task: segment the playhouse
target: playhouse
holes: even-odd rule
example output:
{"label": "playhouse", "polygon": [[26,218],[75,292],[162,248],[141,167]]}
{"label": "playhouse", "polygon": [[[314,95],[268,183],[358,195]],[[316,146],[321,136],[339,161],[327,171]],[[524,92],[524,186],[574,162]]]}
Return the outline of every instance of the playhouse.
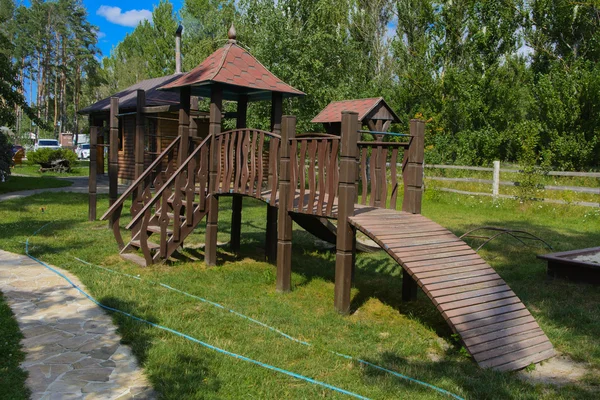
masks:
{"label": "playhouse", "polygon": [[[118,155],[119,132],[124,121],[119,97],[110,98],[108,112],[110,208],[101,218],[108,220],[123,257],[142,266],[163,262],[181,247],[188,236],[200,223],[205,224],[205,262],[209,267],[217,264],[218,201],[224,196],[233,197],[230,249],[238,252],[242,231],[242,197],[250,197],[263,201],[267,210],[265,245],[267,259],[276,264],[276,289],[281,292],[291,291],[292,220],[309,221],[307,231],[317,234],[327,228],[324,221],[335,221],[336,256],[334,306],[341,313],[349,312],[357,231],[366,234],[394,259],[403,270],[403,300],[415,299],[418,287],[429,298],[480,366],[505,371],[518,369],[554,356],[554,348],[529,311],[501,277],[468,245],[450,231],[420,214],[423,188],[424,121],[410,120],[408,133],[388,132],[390,124],[399,120],[392,109],[381,98],[332,103],[312,121],[325,124],[327,133],[297,135],[295,117],[282,115],[282,100],[287,97],[297,97],[305,95],[276,77],[238,43],[232,26],[228,42],[191,71],[177,76],[155,89],[160,95],[178,96],[177,136],[149,163],[144,159],[145,129],[136,129],[133,144],[133,182],[119,197],[116,184],[120,166]],[[246,126],[247,104],[252,101],[271,101],[271,130],[265,131]],[[200,134],[193,116],[192,99],[198,95],[211,100],[206,135]],[[237,101],[236,129],[222,131],[223,100]],[[143,106],[144,92],[137,89],[136,111],[130,113],[139,128],[148,114]],[[120,217],[127,199],[132,199],[130,211],[131,220],[125,227],[131,234],[124,238],[121,233]],[[95,219],[95,188],[90,184],[90,219]],[[93,129],[91,145],[96,146],[98,129]],[[95,179],[93,164],[90,173],[90,182]]]}

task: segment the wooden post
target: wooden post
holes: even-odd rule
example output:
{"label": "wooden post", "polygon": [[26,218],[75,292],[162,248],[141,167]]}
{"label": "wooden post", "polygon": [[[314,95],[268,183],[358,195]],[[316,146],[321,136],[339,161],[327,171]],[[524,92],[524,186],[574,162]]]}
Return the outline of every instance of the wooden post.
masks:
{"label": "wooden post", "polygon": [[177,165],[181,166],[183,162],[187,159],[189,150],[189,129],[190,105],[190,97],[191,89],[188,85],[180,88],[180,100],[179,119],[178,134],[181,138],[178,154],[178,160]]}
{"label": "wooden post", "polygon": [[354,215],[355,190],[356,162],[358,151],[357,143],[358,119],[358,113],[345,111],[342,114],[342,124],[340,146],[340,163],[338,199],[338,216],[336,250],[335,290],[334,303],[336,310],[341,313],[348,313],[350,309],[350,296],[354,254],[355,230],[348,221],[348,218]]}
{"label": "wooden post", "polygon": [[[410,121],[410,132],[411,138],[409,147],[405,153],[403,165],[404,195],[402,210],[414,214],[419,214],[421,211],[423,184],[424,140],[424,132],[425,122],[420,120],[414,119]],[[403,269],[403,274],[402,297],[403,301],[408,301],[415,300],[417,295],[417,284],[407,271]]]}
{"label": "wooden post", "polygon": [[282,122],[280,172],[279,184],[278,236],[277,251],[277,268],[276,289],[281,292],[287,292],[291,290],[291,264],[292,242],[292,228],[293,224],[288,208],[292,200],[291,185],[291,172],[290,157],[292,149],[289,140],[295,137],[296,123],[296,117],[292,116],[284,116]]}
{"label": "wooden post", "polygon": [[217,244],[218,222],[218,199],[216,195],[218,183],[217,171],[219,160],[219,150],[216,145],[216,135],[221,132],[222,107],[223,94],[221,85],[213,85],[212,88],[210,110],[209,135],[211,135],[210,150],[209,181],[209,191],[207,223],[205,238],[205,261],[208,266],[212,266],[216,265],[217,259]]}
{"label": "wooden post", "polygon": [[405,153],[403,165],[404,194],[402,211],[420,215],[421,211],[423,184],[424,141],[424,132],[425,122],[417,119],[410,120],[410,132],[411,138],[409,147]]}
{"label": "wooden post", "polygon": [[[277,257],[277,224],[278,210],[276,206],[267,205],[267,221],[265,245],[266,260],[275,264]],[[271,131],[277,135],[281,135],[282,107],[283,98],[282,93],[272,92],[272,98],[271,121]],[[273,175],[273,171],[269,168],[268,181],[268,188],[272,187],[272,180],[278,178]],[[274,196],[277,194],[273,193],[270,195]],[[280,163],[278,159],[276,163]]]}
{"label": "wooden post", "polygon": [[99,127],[95,125],[95,121],[90,116],[90,152],[88,189],[89,195],[89,204],[88,221],[96,221],[97,191],[97,143]]}
{"label": "wooden post", "polygon": [[189,138],[198,138],[198,129],[197,120],[199,108],[199,102],[197,96],[192,96],[190,100],[190,111],[189,134]]}
{"label": "wooden post", "polygon": [[[134,151],[135,161],[135,180],[144,173],[144,163],[145,131],[145,118],[143,113],[143,109],[145,106],[145,91],[137,89],[136,117],[136,127]],[[133,195],[137,198],[137,194]]]}
{"label": "wooden post", "polygon": [[[242,206],[242,195],[234,195],[232,201],[232,213],[231,226],[230,247],[233,252],[238,252],[240,248],[241,236]],[[239,129],[246,128],[247,112],[247,105],[248,103],[247,96],[242,95],[238,100],[237,107],[237,111],[236,128]],[[244,162],[247,160],[238,160],[238,162]]]}
{"label": "wooden post", "polygon": [[113,96],[110,100],[110,117],[109,156],[109,204],[111,205],[118,199],[118,162],[119,140],[119,121],[117,116],[119,112],[119,98]]}
{"label": "wooden post", "polygon": [[493,161],[493,186],[492,191],[493,197],[496,201],[499,195],[500,171],[500,161]]}

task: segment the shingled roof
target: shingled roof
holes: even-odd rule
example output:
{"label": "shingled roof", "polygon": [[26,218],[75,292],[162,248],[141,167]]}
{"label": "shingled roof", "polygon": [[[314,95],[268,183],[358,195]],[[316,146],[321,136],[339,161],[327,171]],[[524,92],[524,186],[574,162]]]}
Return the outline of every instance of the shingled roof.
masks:
{"label": "shingled roof", "polygon": [[368,119],[377,111],[381,108],[385,108],[387,112],[385,111],[386,117],[376,119],[386,119],[395,122],[400,122],[399,118],[392,109],[381,96],[376,98],[371,98],[352,100],[335,101],[330,103],[315,117],[310,121],[313,123],[332,123],[341,122],[341,113],[344,111],[352,111],[358,113],[358,120],[361,121]]}
{"label": "shingled roof", "polygon": [[282,93],[284,97],[301,96],[305,94],[282,81],[269,71],[246,50],[239,46],[235,40],[235,36],[230,36],[228,43],[205,59],[202,63],[186,74],[160,88],[160,90],[171,91],[178,91],[182,87],[190,86],[192,95],[211,97],[211,84],[218,83],[223,84],[223,99],[228,100],[237,100],[240,95],[247,95],[250,101],[270,99],[272,91]]}
{"label": "shingled roof", "polygon": [[79,114],[89,114],[101,112],[108,112],[110,109],[110,97],[119,97],[119,110],[136,109],[137,95],[136,91],[139,89],[146,91],[146,95],[145,106],[179,105],[179,96],[177,93],[161,91],[156,90],[160,87],[182,76],[182,74],[173,74],[165,76],[141,81],[109,97],[103,99],[79,111]]}

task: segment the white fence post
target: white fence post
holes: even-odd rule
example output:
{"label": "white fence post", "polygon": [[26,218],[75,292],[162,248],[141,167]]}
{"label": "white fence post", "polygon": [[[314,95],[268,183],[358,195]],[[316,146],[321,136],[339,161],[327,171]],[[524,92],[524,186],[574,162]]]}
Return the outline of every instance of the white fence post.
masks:
{"label": "white fence post", "polygon": [[499,194],[500,174],[500,161],[494,161],[493,164],[493,180],[492,193],[495,199],[496,198],[497,198]]}

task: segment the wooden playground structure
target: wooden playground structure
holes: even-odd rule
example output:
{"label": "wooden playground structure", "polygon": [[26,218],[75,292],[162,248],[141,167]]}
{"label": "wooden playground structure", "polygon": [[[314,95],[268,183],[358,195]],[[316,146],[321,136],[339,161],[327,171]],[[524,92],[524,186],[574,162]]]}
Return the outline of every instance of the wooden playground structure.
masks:
{"label": "wooden playground structure", "polygon": [[[403,268],[403,300],[415,299],[419,286],[433,303],[479,365],[503,371],[519,369],[554,356],[553,346],[525,306],[497,273],[463,241],[442,226],[420,215],[423,187],[424,121],[410,120],[409,134],[388,133],[389,124],[373,115],[365,131],[356,112],[342,109],[339,128],[331,121],[329,133],[296,135],[296,117],[282,115],[283,98],[305,95],[278,79],[236,42],[234,31],[230,30],[228,43],[191,71],[164,85],[161,89],[180,94],[178,136],[143,170],[143,129],[136,130],[135,179],[122,195],[117,195],[116,179],[118,168],[115,144],[118,140],[119,98],[112,99],[110,110],[110,209],[101,217],[108,220],[123,257],[144,266],[166,260],[183,244],[187,236],[206,218],[205,261],[208,266],[217,265],[218,200],[224,196],[233,196],[230,249],[239,251],[242,222],[242,197],[251,197],[263,201],[267,206],[266,257],[277,265],[276,286],[281,293],[291,290],[292,225],[294,220],[314,235],[329,231],[326,221],[336,220],[335,307],[341,313],[349,313],[357,230],[367,234]],[[246,124],[248,102],[271,99],[271,130],[267,131],[249,128]],[[210,98],[209,122],[207,136],[199,135],[190,116],[192,95]],[[222,132],[223,100],[237,101],[236,129]],[[131,198],[131,220],[126,227],[132,235],[125,240],[121,234],[120,218],[125,202]],[[95,191],[90,190],[90,220],[95,219]],[[383,142],[385,135],[400,136],[406,141]],[[398,191],[403,186],[402,210],[397,210]],[[90,181],[95,179],[94,163],[91,162]],[[144,112],[138,111],[136,118],[143,122]],[[371,135],[373,141],[361,140]]]}

